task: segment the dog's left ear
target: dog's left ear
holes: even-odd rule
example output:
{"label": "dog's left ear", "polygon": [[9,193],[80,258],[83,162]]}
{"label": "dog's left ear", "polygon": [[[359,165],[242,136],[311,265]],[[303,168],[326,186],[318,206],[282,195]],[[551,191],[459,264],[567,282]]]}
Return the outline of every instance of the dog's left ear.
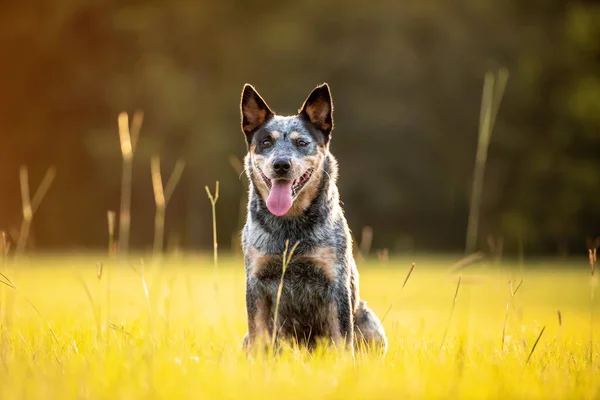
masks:
{"label": "dog's left ear", "polygon": [[328,142],[333,128],[333,111],[332,98],[329,87],[327,83],[323,83],[314,89],[305,101],[299,112],[301,116],[307,120],[324,133],[326,142]]}

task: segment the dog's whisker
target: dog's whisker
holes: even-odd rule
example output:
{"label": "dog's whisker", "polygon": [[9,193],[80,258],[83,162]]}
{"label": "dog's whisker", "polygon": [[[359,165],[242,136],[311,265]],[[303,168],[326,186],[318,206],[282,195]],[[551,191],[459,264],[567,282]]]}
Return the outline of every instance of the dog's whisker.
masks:
{"label": "dog's whisker", "polygon": [[321,165],[319,167],[319,171],[325,173],[330,180],[331,178],[331,176],[327,170],[325,170],[325,163],[321,163]]}
{"label": "dog's whisker", "polygon": [[239,181],[244,173],[248,173],[248,171],[249,171],[247,167],[244,167],[238,177]]}

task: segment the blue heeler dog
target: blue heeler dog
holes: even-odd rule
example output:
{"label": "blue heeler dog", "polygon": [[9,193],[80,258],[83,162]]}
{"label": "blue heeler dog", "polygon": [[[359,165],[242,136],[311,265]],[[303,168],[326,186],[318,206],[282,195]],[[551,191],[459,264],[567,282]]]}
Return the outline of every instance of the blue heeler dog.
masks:
{"label": "blue heeler dog", "polygon": [[[329,150],[333,124],[333,111],[332,98],[327,83],[314,88],[296,116],[277,116],[251,85],[246,84],[241,95],[241,126],[246,139],[248,153],[245,158],[245,169],[250,182],[247,220],[242,233],[242,244],[245,260],[248,331],[243,342],[248,351],[257,343],[269,339],[274,331],[278,339],[287,339],[313,350],[322,339],[353,352],[356,347],[387,351],[387,339],[380,320],[359,297],[359,276],[353,256],[351,235],[341,207],[336,182],[338,172],[336,160]],[[290,245],[299,242],[284,275],[276,328],[273,325],[277,294],[283,268],[283,254],[287,240]]]}

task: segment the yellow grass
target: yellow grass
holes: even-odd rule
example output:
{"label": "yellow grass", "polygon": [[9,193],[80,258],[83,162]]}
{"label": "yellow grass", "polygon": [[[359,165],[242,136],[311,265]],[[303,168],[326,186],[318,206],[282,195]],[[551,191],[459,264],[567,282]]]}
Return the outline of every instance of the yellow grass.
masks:
{"label": "yellow grass", "polygon": [[[210,256],[165,261],[158,274],[147,259],[145,269],[149,300],[142,285],[140,262],[135,263],[136,272],[127,265],[88,256],[76,257],[35,258],[7,266],[6,275],[16,284],[18,292],[2,284],[0,302],[2,330],[0,349],[0,399],[103,399],[201,399],[206,398],[265,399],[269,397],[313,399],[486,398],[592,399],[600,397],[600,357],[595,353],[592,367],[589,357],[590,331],[590,275],[585,260],[563,265],[561,271],[544,268],[543,264],[523,272],[524,282],[512,302],[506,329],[505,347],[502,351],[502,334],[511,277],[517,285],[521,278],[518,267],[483,263],[463,270],[460,288],[443,349],[441,343],[448,321],[459,276],[447,273],[453,259],[420,259],[404,289],[400,289],[412,260],[391,260],[386,267],[372,262],[361,265],[361,295],[381,318],[390,309],[383,323],[389,336],[389,352],[385,358],[357,356],[355,363],[345,355],[322,351],[314,355],[288,350],[277,360],[247,360],[240,346],[245,331],[244,272],[241,260],[223,258],[215,275]],[[57,335],[58,345],[45,322],[25,299],[30,299]],[[527,365],[526,361],[543,326],[547,326]],[[101,280],[97,278],[96,261],[105,263]],[[600,321],[596,318],[593,325],[600,338]],[[94,303],[89,298],[78,274],[83,278]],[[561,310],[562,327],[556,311]],[[597,338],[594,349],[600,349]]]}

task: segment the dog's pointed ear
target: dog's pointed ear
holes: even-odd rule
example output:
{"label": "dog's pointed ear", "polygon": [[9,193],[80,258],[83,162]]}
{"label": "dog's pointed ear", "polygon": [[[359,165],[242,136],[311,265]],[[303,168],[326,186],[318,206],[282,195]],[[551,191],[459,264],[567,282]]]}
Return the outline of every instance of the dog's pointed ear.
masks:
{"label": "dog's pointed ear", "polygon": [[240,107],[241,113],[241,122],[242,130],[246,136],[248,143],[250,143],[252,138],[252,134],[273,116],[274,114],[266,103],[251,84],[245,84],[242,91]]}
{"label": "dog's pointed ear", "polygon": [[333,108],[331,92],[327,83],[323,83],[314,89],[305,101],[299,112],[301,116],[311,123],[317,128],[324,133],[327,142],[333,129]]}

